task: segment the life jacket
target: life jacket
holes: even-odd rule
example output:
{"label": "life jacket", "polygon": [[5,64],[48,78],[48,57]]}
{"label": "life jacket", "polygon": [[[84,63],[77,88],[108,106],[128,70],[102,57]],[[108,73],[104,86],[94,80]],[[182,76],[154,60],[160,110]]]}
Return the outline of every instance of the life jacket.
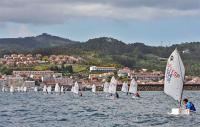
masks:
{"label": "life jacket", "polygon": [[188,109],[192,111],[196,111],[194,104],[191,102],[187,102],[186,107],[186,109]]}

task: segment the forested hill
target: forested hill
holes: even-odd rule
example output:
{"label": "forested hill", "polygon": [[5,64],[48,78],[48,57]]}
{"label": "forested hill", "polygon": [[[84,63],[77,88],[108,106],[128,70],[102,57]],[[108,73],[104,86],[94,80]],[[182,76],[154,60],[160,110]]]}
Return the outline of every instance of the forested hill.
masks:
{"label": "forested hill", "polygon": [[92,65],[104,65],[104,66],[108,65],[113,64],[117,66],[127,66],[133,68],[146,68],[160,70],[164,70],[166,62],[166,58],[168,58],[172,51],[176,48],[178,48],[187,69],[187,73],[191,73],[198,74],[200,73],[200,42],[194,42],[178,44],[167,47],[155,46],[149,46],[142,43],[134,43],[128,44],[113,38],[103,37],[91,39],[85,42],[79,42],[54,36],[47,34],[43,34],[35,37],[17,38],[7,39],[0,39],[0,54],[2,55],[6,53],[35,53],[33,54],[39,53],[44,55],[59,54],[65,54],[81,56],[85,59],[85,64]]}

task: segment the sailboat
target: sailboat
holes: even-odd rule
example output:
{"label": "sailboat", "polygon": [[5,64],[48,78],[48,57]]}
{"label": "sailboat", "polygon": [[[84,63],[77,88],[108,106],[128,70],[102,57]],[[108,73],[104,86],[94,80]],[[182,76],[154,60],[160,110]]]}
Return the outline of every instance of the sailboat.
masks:
{"label": "sailboat", "polygon": [[78,94],[79,94],[79,85],[76,81],[73,89],[73,93]]}
{"label": "sailboat", "polygon": [[17,87],[17,92],[20,92],[21,90],[21,88],[19,87]]}
{"label": "sailboat", "polygon": [[114,94],[115,94],[117,90],[116,91],[117,87],[117,81],[114,76],[111,78],[111,79],[109,87],[109,93]]}
{"label": "sailboat", "polygon": [[23,87],[23,92],[27,92],[27,87],[25,87],[27,86]]}
{"label": "sailboat", "polygon": [[74,86],[72,84],[71,91],[72,92],[74,92]]}
{"label": "sailboat", "polygon": [[56,83],[55,88],[55,92],[58,92],[56,93],[60,92],[60,88],[58,84],[59,83]]}
{"label": "sailboat", "polygon": [[46,85],[44,85],[43,90],[43,92],[47,92],[47,88]]}
{"label": "sailboat", "polygon": [[12,86],[10,86],[10,93],[14,93],[14,87]]}
{"label": "sailboat", "polygon": [[64,89],[62,85],[60,91],[60,92],[64,92]]}
{"label": "sailboat", "polygon": [[134,78],[131,80],[131,81],[129,89],[129,93],[132,93],[133,95],[132,99],[133,98],[137,98],[136,97],[135,95],[137,94],[137,89],[138,85]]}
{"label": "sailboat", "polygon": [[104,84],[103,92],[108,93],[109,91],[109,84],[110,83],[106,82]]}
{"label": "sailboat", "polygon": [[34,92],[37,92],[38,91],[38,87],[34,87]]}
{"label": "sailboat", "polygon": [[47,87],[47,92],[50,93],[51,93],[52,89],[52,87],[50,86]]}
{"label": "sailboat", "polygon": [[124,82],[121,89],[122,92],[128,93],[128,84],[125,82]]}
{"label": "sailboat", "polygon": [[92,86],[92,92],[95,93],[96,93],[96,85],[94,83]]}
{"label": "sailboat", "polygon": [[182,61],[178,51],[179,50],[175,49],[170,56],[167,62],[165,74],[164,89],[164,93],[170,96],[175,100],[179,102],[179,107],[177,108],[172,108],[172,110],[170,114],[175,115],[186,114],[190,114],[190,110],[186,109],[181,109],[181,104],[183,91],[183,87],[185,74],[185,69]]}
{"label": "sailboat", "polygon": [[2,92],[5,92],[6,90],[4,86],[2,88]]}

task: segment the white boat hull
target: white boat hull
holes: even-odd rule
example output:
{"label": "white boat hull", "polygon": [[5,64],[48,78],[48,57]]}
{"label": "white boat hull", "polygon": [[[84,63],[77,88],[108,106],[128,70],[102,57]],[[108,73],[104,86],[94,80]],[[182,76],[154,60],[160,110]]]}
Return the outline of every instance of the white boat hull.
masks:
{"label": "white boat hull", "polygon": [[190,110],[188,109],[172,108],[171,112],[168,114],[173,115],[189,115],[190,114]]}

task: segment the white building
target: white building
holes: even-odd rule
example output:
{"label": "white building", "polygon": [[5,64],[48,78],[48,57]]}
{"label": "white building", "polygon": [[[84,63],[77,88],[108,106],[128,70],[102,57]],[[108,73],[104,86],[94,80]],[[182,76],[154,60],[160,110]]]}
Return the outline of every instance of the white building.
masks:
{"label": "white building", "polygon": [[114,67],[103,67],[91,66],[90,68],[90,72],[96,71],[105,72],[109,72],[116,71],[116,68]]}

